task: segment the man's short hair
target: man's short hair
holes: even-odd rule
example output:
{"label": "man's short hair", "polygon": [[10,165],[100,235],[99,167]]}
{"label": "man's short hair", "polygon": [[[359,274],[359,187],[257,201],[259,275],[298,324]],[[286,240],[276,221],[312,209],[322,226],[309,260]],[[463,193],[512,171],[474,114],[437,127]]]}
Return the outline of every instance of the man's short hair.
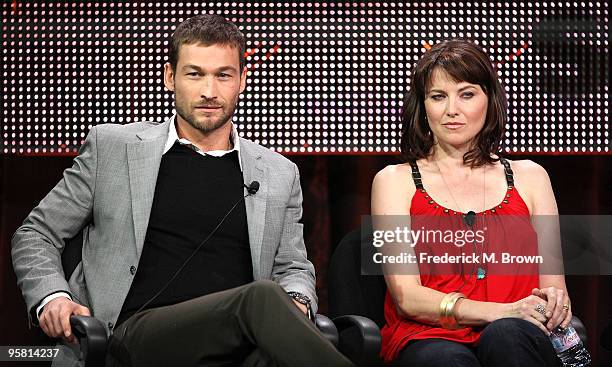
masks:
{"label": "man's short hair", "polygon": [[178,25],[171,37],[169,48],[169,61],[173,71],[176,71],[178,60],[179,50],[182,45],[201,44],[205,46],[218,45],[223,45],[233,47],[237,49],[239,54],[240,72],[245,67],[245,54],[246,44],[244,36],[240,31],[235,24],[220,16],[212,14],[202,14],[187,19]]}

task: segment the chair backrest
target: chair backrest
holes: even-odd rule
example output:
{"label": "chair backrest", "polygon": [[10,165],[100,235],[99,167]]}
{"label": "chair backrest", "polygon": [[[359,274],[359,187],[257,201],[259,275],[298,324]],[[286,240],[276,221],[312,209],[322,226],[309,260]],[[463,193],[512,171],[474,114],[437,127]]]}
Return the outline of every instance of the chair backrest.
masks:
{"label": "chair backrest", "polygon": [[72,238],[68,239],[64,239],[65,244],[61,257],[62,265],[66,279],[69,279],[81,260],[82,260],[82,256],[83,238],[84,233],[82,229]]}
{"label": "chair backrest", "polygon": [[357,315],[366,317],[374,321],[381,328],[384,324],[384,302],[386,291],[386,284],[382,275],[362,275],[361,268],[362,245],[371,248],[371,229],[366,228],[350,231],[340,242],[333,253],[330,263],[328,274],[328,291],[329,313],[332,318],[343,315]]}

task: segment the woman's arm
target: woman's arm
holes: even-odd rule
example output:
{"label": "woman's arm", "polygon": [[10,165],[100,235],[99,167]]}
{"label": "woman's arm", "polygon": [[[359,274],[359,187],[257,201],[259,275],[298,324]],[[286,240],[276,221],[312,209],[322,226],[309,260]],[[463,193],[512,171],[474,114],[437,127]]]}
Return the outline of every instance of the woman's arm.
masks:
{"label": "woman's arm", "polygon": [[[571,303],[567,291],[564,273],[557,205],[549,177],[545,169],[532,161],[526,160],[513,162],[515,169],[518,189],[524,192],[525,198],[530,208],[532,224],[538,236],[538,253],[544,256],[544,262],[540,267],[540,289],[534,289],[532,293],[548,301],[546,306],[548,321],[545,325],[550,331],[558,326],[567,327],[572,318]],[[562,306],[566,305],[567,310]]]}
{"label": "woman's arm", "polygon": [[[375,177],[372,184],[371,209],[374,230],[393,230],[393,225],[401,215],[403,227],[410,228],[410,201],[416,190],[408,165],[396,165],[387,167],[379,172]],[[417,264],[407,264],[398,269],[398,265],[385,267],[385,278],[388,289],[396,305],[398,313],[404,317],[428,324],[438,324],[439,314],[439,305],[445,294],[441,292],[422,286]],[[390,254],[389,246],[395,248],[399,247],[410,254],[414,255],[414,250],[409,246],[400,246],[396,243],[386,243],[381,250],[386,254]]]}
{"label": "woman's arm", "polygon": [[[411,175],[409,166],[405,165],[388,166],[378,173],[374,179],[372,186],[371,213],[373,217],[373,226],[375,230],[389,230],[389,223],[385,220],[385,216],[401,216],[405,217],[404,225],[410,228],[410,201],[416,190]],[[421,285],[420,276],[416,263],[413,268],[403,268],[401,274],[387,271],[385,277],[389,291],[396,305],[399,315],[417,321],[433,325],[439,325],[439,317],[440,303],[446,294]],[[507,317],[516,317],[525,319],[532,322],[545,331],[545,327],[541,324],[545,321],[545,317],[535,311],[535,304],[546,304],[543,300],[535,295],[531,295],[512,304],[505,304],[490,302],[482,302],[465,299],[457,301],[454,311],[455,316],[460,325],[467,326],[483,325],[500,318]],[[403,250],[414,253],[410,246],[402,246]]]}

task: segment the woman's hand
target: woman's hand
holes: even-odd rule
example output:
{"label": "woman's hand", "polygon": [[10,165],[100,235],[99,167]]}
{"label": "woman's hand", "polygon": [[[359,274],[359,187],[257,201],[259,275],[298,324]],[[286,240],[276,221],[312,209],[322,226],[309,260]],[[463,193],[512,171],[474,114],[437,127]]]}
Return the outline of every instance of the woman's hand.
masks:
{"label": "woman's hand", "polygon": [[542,289],[534,288],[531,295],[535,295],[543,300],[547,301],[546,308],[546,315],[548,319],[546,326],[548,330],[552,330],[558,326],[565,328],[569,325],[572,318],[571,303],[567,293],[562,289],[550,286]]}
{"label": "woman's hand", "polygon": [[[540,297],[533,294],[513,303],[506,304],[507,306],[505,311],[500,318],[510,317],[523,319],[532,323],[542,330],[547,335],[551,334],[545,325],[548,320],[543,311],[548,303]],[[542,312],[538,311],[540,308]]]}

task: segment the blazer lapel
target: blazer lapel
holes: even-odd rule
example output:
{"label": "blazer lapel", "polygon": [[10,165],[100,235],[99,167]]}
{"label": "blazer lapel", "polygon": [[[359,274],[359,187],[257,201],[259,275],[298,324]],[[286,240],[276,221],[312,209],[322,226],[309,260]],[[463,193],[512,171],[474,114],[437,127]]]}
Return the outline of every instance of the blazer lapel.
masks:
{"label": "blazer lapel", "polygon": [[[240,152],[243,170],[243,178],[246,185],[248,185],[253,181],[258,181],[260,185],[259,189],[256,194],[248,196],[245,200],[246,213],[253,268],[253,275],[255,280],[260,279],[261,263],[261,255],[264,231],[267,196],[268,192],[267,169],[262,159],[261,155],[252,148],[249,141],[240,138]],[[245,195],[248,193],[245,188]]]}
{"label": "blazer lapel", "polygon": [[137,251],[137,256],[140,257],[148,224],[159,169],[164,147],[167,139],[169,123],[173,123],[173,116],[161,124],[152,127],[142,132],[135,134],[140,141],[132,142],[127,144],[127,153],[132,210],[134,228]]}

